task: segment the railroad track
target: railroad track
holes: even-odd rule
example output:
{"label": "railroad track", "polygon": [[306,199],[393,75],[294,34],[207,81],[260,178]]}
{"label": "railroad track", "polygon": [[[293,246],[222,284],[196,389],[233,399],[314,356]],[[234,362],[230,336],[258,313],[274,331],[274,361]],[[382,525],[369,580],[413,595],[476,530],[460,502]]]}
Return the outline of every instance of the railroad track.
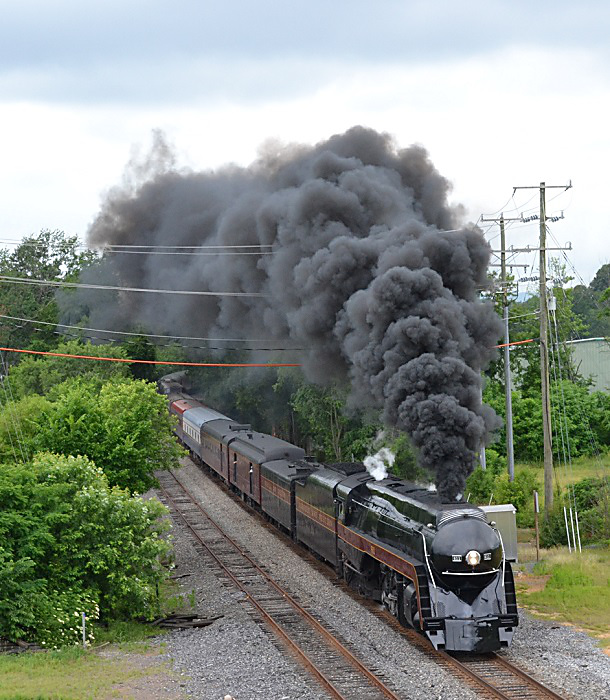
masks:
{"label": "railroad track", "polygon": [[[290,548],[304,558],[331,582],[369,609],[372,614],[390,626],[399,634],[447,672],[469,685],[483,700],[570,700],[567,696],[559,695],[498,654],[470,655],[453,655],[433,648],[428,641],[414,630],[404,627],[383,607],[371,600],[363,597],[352,589],[341,579],[337,579],[333,571],[265,520],[259,517],[259,524],[277,536]],[[173,473],[162,472],[157,475],[165,490],[164,481],[180,490],[182,499],[187,493],[190,505],[210,519]],[[358,690],[350,691],[344,696],[331,693],[331,697],[344,697],[348,700],[366,700],[370,697],[399,697],[386,686],[382,695],[358,694]],[[260,515],[226,488],[225,493],[251,514]],[[252,559],[253,564],[268,581],[272,579]],[[291,604],[302,610],[310,618],[310,613],[306,611],[291,597]],[[316,671],[309,668],[321,683],[327,687]],[[235,542],[233,546],[243,552],[243,548]],[[203,472],[218,485],[222,483]],[[272,584],[278,592],[282,590],[276,583]],[[354,655],[344,647],[350,656],[355,659]],[[316,619],[315,624],[322,626]],[[301,658],[306,666],[309,664]],[[181,513],[180,518],[185,521]]]}
{"label": "railroad track", "polygon": [[504,658],[496,654],[490,654],[482,656],[475,656],[464,659],[458,659],[448,655],[452,663],[459,664],[459,670],[464,673],[472,674],[473,678],[491,698],[520,698],[530,700],[564,700],[564,698],[542,684]]}
{"label": "railroad track", "polygon": [[199,504],[172,472],[158,473],[162,498],[173,514],[189,531],[197,546],[208,556],[225,579],[244,593],[248,602],[252,605],[257,619],[264,621],[333,698],[340,700],[379,700],[383,699],[400,700],[399,696],[384,682],[383,678],[369,669],[329,630],[301,605],[290,593],[275,582],[267,572],[257,564],[244,548],[225,533]]}
{"label": "railroad track", "polygon": [[427,656],[449,672],[460,677],[477,692],[478,697],[491,700],[568,700],[567,696],[561,696],[535,679],[500,655],[493,653],[477,655],[453,654],[434,649],[429,642],[413,630],[402,627],[387,611],[380,611],[383,618],[390,622],[395,629],[423,652]]}

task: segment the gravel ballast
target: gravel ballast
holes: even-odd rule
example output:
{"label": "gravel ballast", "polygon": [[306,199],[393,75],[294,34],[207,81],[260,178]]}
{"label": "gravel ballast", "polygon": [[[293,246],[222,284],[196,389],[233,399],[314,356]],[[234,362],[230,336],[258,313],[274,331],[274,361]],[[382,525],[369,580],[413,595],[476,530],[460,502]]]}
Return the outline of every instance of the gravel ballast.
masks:
{"label": "gravel ballast", "polygon": [[[190,574],[179,580],[182,590],[196,599],[197,612],[207,617],[224,616],[207,627],[176,632],[166,637],[166,655],[180,679],[186,696],[208,700],[222,700],[227,694],[238,700],[320,700],[329,697],[276,641],[274,636],[255,622],[241,593],[225,585],[197,551],[180,527],[174,527],[176,574]],[[188,459],[177,475],[207,511],[290,591],[315,614],[343,637],[369,667],[377,669],[400,695],[415,700],[447,700],[476,698],[474,693],[415,648],[299,556],[230,497]],[[610,698],[610,661],[587,636],[568,627],[531,619],[522,612],[512,648],[505,653],[507,658],[528,670],[539,680],[566,694],[575,697]]]}

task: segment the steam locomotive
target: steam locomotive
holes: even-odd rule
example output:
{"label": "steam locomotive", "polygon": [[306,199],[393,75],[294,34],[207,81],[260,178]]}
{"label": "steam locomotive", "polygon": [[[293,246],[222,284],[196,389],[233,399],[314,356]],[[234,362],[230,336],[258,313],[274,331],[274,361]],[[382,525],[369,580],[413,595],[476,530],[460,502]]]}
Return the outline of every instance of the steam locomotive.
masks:
{"label": "steam locomotive", "polygon": [[170,413],[177,417],[176,433],[196,461],[202,461],[232,488],[278,526],[331,565],[354,588],[384,605],[403,625],[410,626],[426,635],[435,648],[455,652],[487,652],[510,646],[518,618],[514,582],[510,563],[506,560],[501,534],[487,519],[483,511],[466,503],[442,503],[436,492],[391,476],[376,482],[361,463],[319,464],[308,459],[302,449],[276,437],[255,431],[205,406],[183,392],[173,374],[159,381],[160,391],[168,396]]}

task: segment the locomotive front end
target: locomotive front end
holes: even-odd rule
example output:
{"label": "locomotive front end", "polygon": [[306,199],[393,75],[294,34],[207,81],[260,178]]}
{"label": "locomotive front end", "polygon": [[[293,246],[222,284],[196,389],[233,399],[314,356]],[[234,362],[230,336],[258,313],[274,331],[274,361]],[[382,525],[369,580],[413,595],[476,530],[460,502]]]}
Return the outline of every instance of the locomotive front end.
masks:
{"label": "locomotive front end", "polygon": [[506,559],[501,534],[487,522],[484,513],[476,508],[456,507],[440,511],[428,554],[431,600],[434,617],[426,622],[426,632],[435,647],[451,651],[493,651],[509,645],[518,622],[512,570]]}

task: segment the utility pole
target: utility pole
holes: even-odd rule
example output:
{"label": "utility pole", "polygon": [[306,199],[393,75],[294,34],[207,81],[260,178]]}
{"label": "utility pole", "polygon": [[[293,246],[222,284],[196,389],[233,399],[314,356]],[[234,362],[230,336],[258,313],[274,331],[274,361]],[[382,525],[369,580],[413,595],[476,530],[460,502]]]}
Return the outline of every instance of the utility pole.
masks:
{"label": "utility pole", "polygon": [[545,505],[545,516],[548,520],[553,504],[553,495],[552,472],[553,468],[550,387],[548,356],[548,306],[546,280],[546,190],[545,182],[540,182],[540,260],[539,264],[540,290],[540,356],[542,413],[544,455],[544,483]]}
{"label": "utility pole", "polygon": [[546,281],[546,190],[551,188],[567,190],[572,186],[571,182],[566,186],[546,186],[545,182],[541,182],[539,186],[521,187],[515,187],[513,193],[518,189],[539,189],[540,195],[540,240],[539,245],[540,261],[539,265],[540,297],[540,355],[543,439],[544,453],[544,484],[545,506],[545,519],[549,518],[553,504],[553,468],[550,387],[548,363],[548,307]]}
{"label": "utility pole", "polygon": [[506,419],[506,436],[507,458],[509,479],[512,483],[514,479],[514,456],[512,410],[512,387],[511,383],[509,322],[508,299],[508,288],[506,268],[506,254],[505,221],[522,221],[522,217],[505,218],[503,212],[499,219],[481,217],[482,222],[498,222],[500,226],[501,242],[500,257],[503,317],[504,325],[504,365],[505,387]]}

